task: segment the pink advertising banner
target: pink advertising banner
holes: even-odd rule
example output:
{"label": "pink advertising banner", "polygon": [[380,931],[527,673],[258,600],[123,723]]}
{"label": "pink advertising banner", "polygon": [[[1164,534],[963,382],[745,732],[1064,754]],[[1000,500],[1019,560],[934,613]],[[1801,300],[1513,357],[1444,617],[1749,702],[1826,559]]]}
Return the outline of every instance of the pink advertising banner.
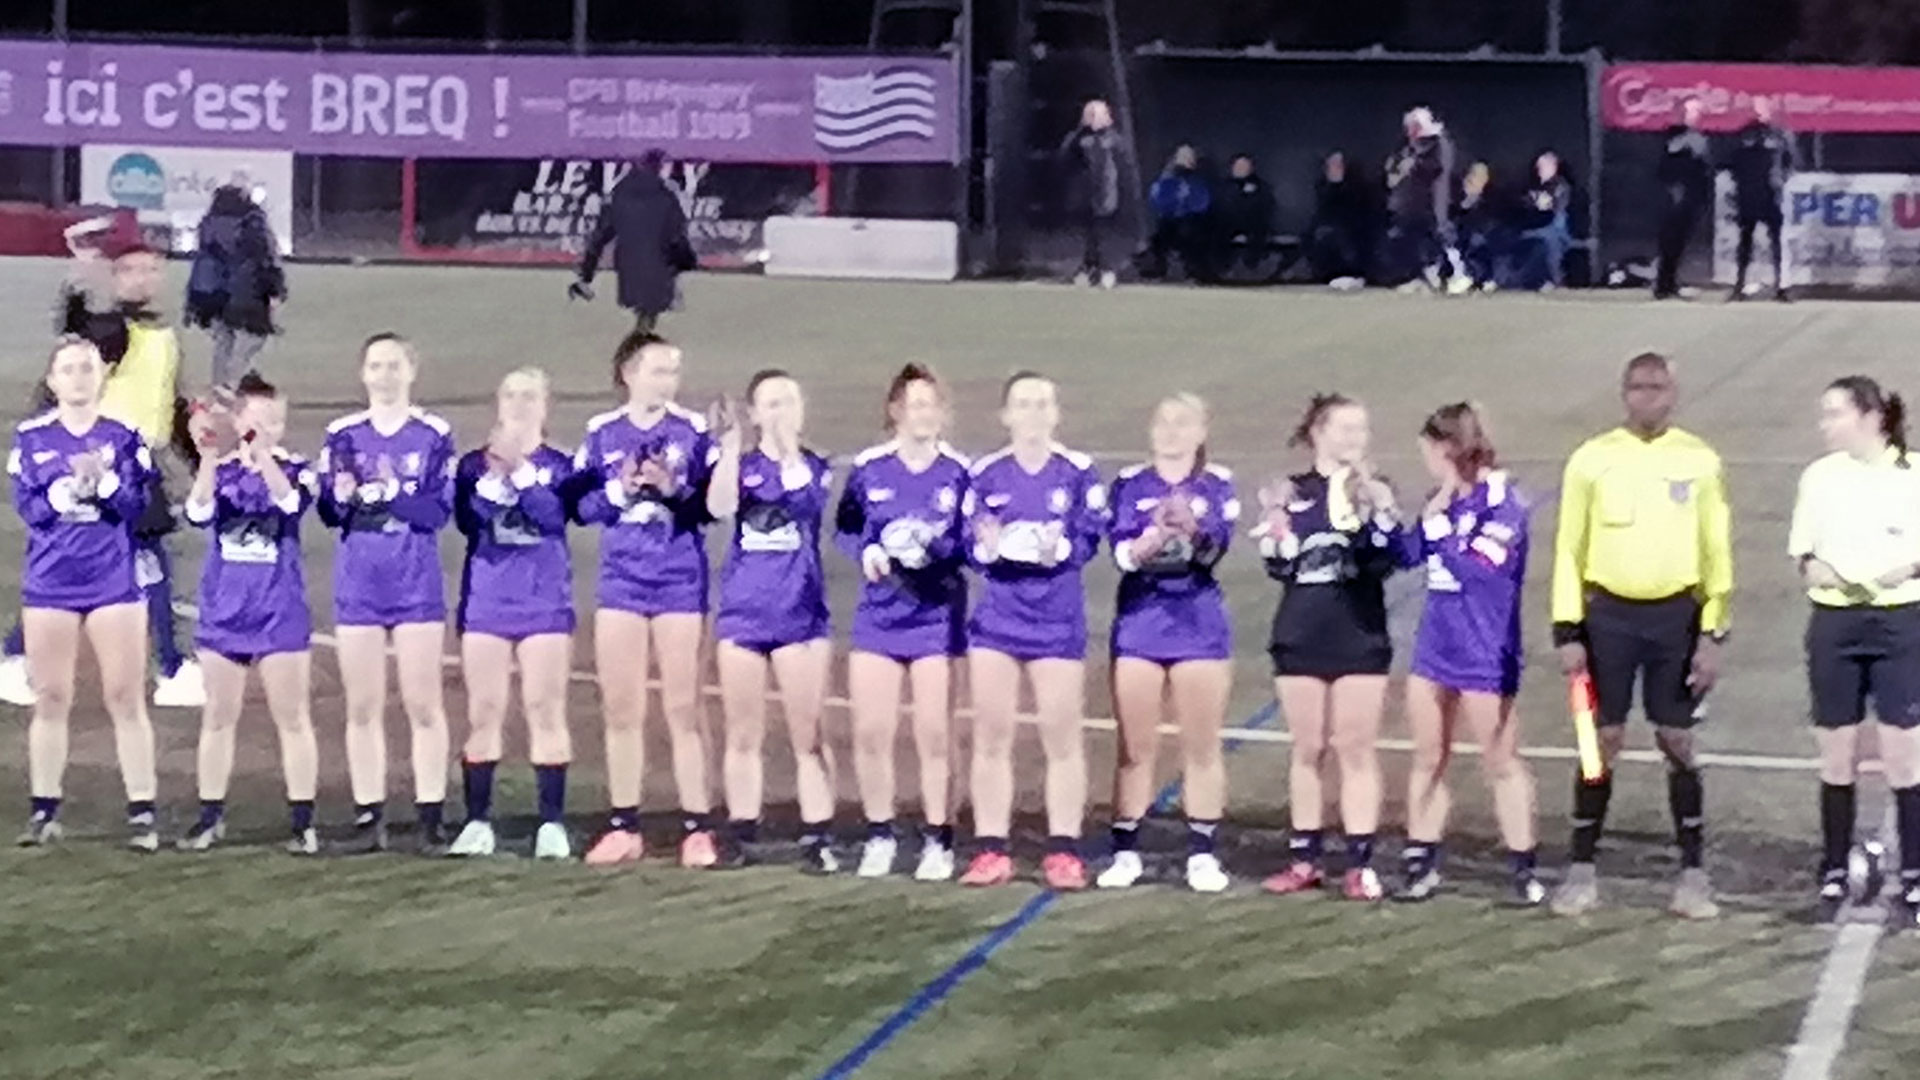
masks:
{"label": "pink advertising banner", "polygon": [[1610,129],[1650,131],[1664,128],[1677,120],[1681,103],[1690,96],[1699,98],[1704,108],[1703,128],[1710,131],[1734,131],[1752,119],[1751,102],[1756,95],[1778,98],[1777,120],[1797,132],[1874,133],[1920,132],[1920,68],[1859,68],[1800,65],[1682,63],[1616,63],[1606,68],[1601,92],[1604,123]]}

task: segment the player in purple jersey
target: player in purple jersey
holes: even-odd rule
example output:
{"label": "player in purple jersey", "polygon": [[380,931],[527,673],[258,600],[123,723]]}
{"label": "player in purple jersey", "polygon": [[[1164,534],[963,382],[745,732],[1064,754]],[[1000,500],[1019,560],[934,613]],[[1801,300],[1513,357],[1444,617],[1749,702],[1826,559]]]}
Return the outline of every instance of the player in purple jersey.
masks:
{"label": "player in purple jersey", "polygon": [[144,701],[146,614],[135,578],[132,528],[144,509],[154,469],[149,453],[137,432],[99,414],[105,367],[97,347],[81,338],[66,337],[51,352],[45,378],[56,406],[18,426],[8,464],[16,508],[27,527],[26,554],[20,577],[25,646],[36,701],[28,730],[30,822],[18,842],[35,847],[57,840],[79,645],[83,632],[94,651],[128,802],[129,847],[150,853],[158,848],[154,808],[156,781],[154,737]]}
{"label": "player in purple jersey", "polygon": [[1139,822],[1152,805],[1160,721],[1170,692],[1182,739],[1184,795],[1189,837],[1186,881],[1196,892],[1223,892],[1230,883],[1213,850],[1224,807],[1226,780],[1220,738],[1232,677],[1230,622],[1214,568],[1225,553],[1241,509],[1227,469],[1206,463],[1208,408],[1196,395],[1180,394],[1162,401],[1152,417],[1150,462],[1123,470],[1113,485],[1110,542],[1122,575],[1111,637],[1113,696],[1121,734],[1114,786],[1113,861],[1096,882],[1102,888],[1131,887],[1145,872],[1137,846]]}
{"label": "player in purple jersey", "polygon": [[614,353],[614,378],[628,399],[622,408],[593,418],[574,462],[582,491],[576,515],[583,524],[603,526],[594,633],[604,717],[611,825],[586,854],[588,865],[609,866],[640,859],[643,851],[639,819],[650,654],[657,661],[682,818],[681,865],[694,868],[713,867],[719,860],[712,830],[706,742],[699,701],[702,638],[707,601],[708,564],[704,544],[708,477],[716,455],[705,418],[675,404],[682,368],[681,350],[655,335],[638,331],[624,338]]}
{"label": "player in purple jersey", "polygon": [[497,849],[491,811],[494,776],[503,752],[503,732],[517,662],[541,822],[533,842],[536,859],[566,859],[572,851],[563,818],[566,771],[572,755],[566,711],[574,617],[570,560],[566,531],[574,495],[572,457],[545,442],[550,380],[540,368],[524,368],[506,375],[497,392],[497,420],[487,445],[460,458],[456,472],[455,521],[467,541],[457,618],[468,707],[469,733],[462,756],[467,821],[448,852],[455,856],[488,856]]}
{"label": "player in purple jersey", "polygon": [[1528,503],[1497,464],[1495,451],[1477,409],[1467,402],[1443,406],[1427,418],[1420,432],[1420,447],[1428,472],[1439,486],[1424,508],[1419,529],[1404,533],[1405,541],[1426,565],[1427,597],[1417,636],[1406,706],[1414,746],[1407,800],[1406,882],[1395,899],[1424,902],[1440,887],[1441,842],[1451,801],[1446,778],[1456,727],[1463,720],[1482,750],[1482,772],[1492,792],[1496,819],[1509,853],[1513,900],[1526,907],[1544,902],[1546,892],[1535,875],[1535,790],[1531,770],[1519,754],[1519,725],[1512,711],[1522,669],[1521,605],[1528,550]]}
{"label": "player in purple jersey", "polygon": [[1375,472],[1368,458],[1369,426],[1365,406],[1339,394],[1316,395],[1289,443],[1311,449],[1314,468],[1260,492],[1266,517],[1254,531],[1270,576],[1286,586],[1273,622],[1270,647],[1278,701],[1292,737],[1289,795],[1292,828],[1289,866],[1263,882],[1269,892],[1289,894],[1319,887],[1325,811],[1323,769],[1337,772],[1339,812],[1348,843],[1344,893],[1349,899],[1375,901],[1384,891],[1371,862],[1383,798],[1377,742],[1392,656],[1382,584],[1388,575],[1410,564],[1393,490]]}
{"label": "player in purple jersey", "polygon": [[707,510],[714,520],[734,519],[735,525],[722,580],[715,635],[726,732],[722,772],[735,856],[755,838],[762,807],[767,678],[770,669],[777,681],[795,763],[805,871],[823,874],[839,869],[830,841],[834,804],[833,769],[823,744],[821,721],[832,650],[818,539],[832,484],[828,460],[802,446],[806,404],[798,383],[784,372],[770,368],[753,375],[746,392],[758,445],[743,453],[741,426],[731,423],[718,439],[719,454],[707,493]]}
{"label": "player in purple jersey", "polygon": [[920,881],[947,881],[955,870],[951,799],[951,688],[954,658],[964,654],[966,609],[962,500],[968,487],[968,462],[941,441],[951,415],[946,386],[926,367],[909,363],[894,377],[887,394],[887,424],[893,438],[858,455],[836,513],[836,530],[844,552],[859,563],[865,583],[854,615],[848,673],[855,748],[855,770],[869,830],[858,871],[863,878],[890,874],[897,853],[895,759],[903,682],[911,683],[913,736],[918,755],[925,837],[915,876]]}
{"label": "player in purple jersey", "polygon": [[205,851],[224,838],[227,796],[250,666],[257,667],[278,737],[291,829],[287,850],[294,855],[317,855],[319,848],[314,822],[318,753],[310,714],[311,630],[300,544],[300,522],[318,494],[318,475],[309,463],[281,446],[288,414],[285,399],[259,375],[248,371],[236,385],[230,413],[222,403],[196,414],[193,427],[204,453],[184,506],[186,519],[211,534],[201,576],[196,642],[207,691],[196,756],[200,817],[178,844],[182,850]]}
{"label": "player in purple jersey", "polygon": [[347,715],[346,748],[355,808],[355,834],[348,850],[376,851],[385,849],[387,649],[393,646],[402,703],[412,729],[411,757],[422,854],[445,851],[444,807],[449,739],[443,700],[442,662],[446,611],[437,535],[451,517],[454,456],[450,427],[440,418],[410,405],[419,362],[410,342],[386,332],[368,339],[361,352],[361,374],[370,408],[330,423],[320,459],[320,518],[342,534],[334,565],[335,625]]}
{"label": "player in purple jersey", "polygon": [[961,881],[970,886],[1000,885],[1012,880],[1013,867],[1008,848],[1014,794],[1012,755],[1021,672],[1031,681],[1046,765],[1046,800],[1049,837],[1043,872],[1048,886],[1061,891],[1085,888],[1086,870],[1078,849],[1088,785],[1082,728],[1084,707],[1085,601],[1081,569],[1096,553],[1106,520],[1106,493],[1090,457],[1064,448],[1052,440],[1060,418],[1055,384],[1044,376],[1020,371],[1004,384],[1001,417],[1011,436],[1010,446],[975,463],[964,503],[970,556],[984,582],[968,628],[971,693],[975,714],[971,788],[978,849]]}

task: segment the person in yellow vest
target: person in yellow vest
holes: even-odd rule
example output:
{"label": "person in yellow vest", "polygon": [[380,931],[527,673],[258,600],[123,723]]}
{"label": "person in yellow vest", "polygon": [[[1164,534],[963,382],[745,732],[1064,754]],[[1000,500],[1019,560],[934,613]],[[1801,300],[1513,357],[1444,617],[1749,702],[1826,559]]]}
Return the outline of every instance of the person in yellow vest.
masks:
{"label": "person in yellow vest", "polygon": [[[139,239],[113,233],[95,250],[75,250],[82,261],[104,259],[110,267],[114,319],[88,309],[84,296],[61,304],[69,319],[79,312],[83,325],[62,328],[86,334],[99,347],[110,368],[101,401],[101,414],[133,428],[143,436],[154,456],[158,486],[142,520],[136,524],[136,577],[146,598],[158,677],[153,698],[155,706],[193,708],[204,705],[204,689],[198,665],[181,646],[173,605],[173,558],[166,541],[175,529],[174,503],[192,477],[194,451],[183,424],[184,402],[178,392],[180,352],[177,334],[151,308],[164,274],[163,257]],[[17,624],[6,639],[0,665],[0,700],[30,706],[35,696],[26,670],[23,637]]]}
{"label": "person in yellow vest", "polygon": [[1565,467],[1552,587],[1553,635],[1567,676],[1590,675],[1597,701],[1598,740],[1605,768],[1597,780],[1576,776],[1570,869],[1551,906],[1558,915],[1582,915],[1599,903],[1595,856],[1612,788],[1611,765],[1621,749],[1637,680],[1644,711],[1668,764],[1668,795],[1683,867],[1670,910],[1685,918],[1711,918],[1719,913],[1703,863],[1703,787],[1693,735],[1718,672],[1733,583],[1729,512],[1720,457],[1704,440],[1669,424],[1678,394],[1672,363],[1651,351],[1629,360],[1621,383],[1627,422],[1580,445]]}

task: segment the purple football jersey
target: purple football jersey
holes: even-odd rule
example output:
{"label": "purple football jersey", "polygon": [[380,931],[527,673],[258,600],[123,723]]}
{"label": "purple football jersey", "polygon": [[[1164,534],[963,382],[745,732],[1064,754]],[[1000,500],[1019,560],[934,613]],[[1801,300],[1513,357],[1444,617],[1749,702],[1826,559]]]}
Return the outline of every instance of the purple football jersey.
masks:
{"label": "purple football jersey", "polygon": [[571,634],[574,624],[570,555],[566,536],[573,486],[572,457],[544,444],[531,452],[510,476],[492,472],[485,449],[472,451],[461,458],[455,476],[455,521],[467,541],[457,612],[457,629],[515,640],[541,634]]}
{"label": "purple football jersey", "polygon": [[[26,559],[21,575],[22,606],[84,612],[108,605],[132,602],[139,598],[134,567],[132,527],[145,509],[153,472],[152,458],[137,432],[119,422],[99,416],[85,432],[76,434],[63,426],[55,409],[18,425],[8,464],[16,508],[27,527]],[[87,453],[99,454],[106,473],[89,492],[76,480],[70,458]]]}
{"label": "purple football jersey", "polygon": [[917,473],[899,456],[897,443],[885,443],[858,454],[835,515],[838,546],[858,564],[871,548],[887,558],[888,572],[879,582],[864,582],[852,625],[852,648],[903,661],[964,654],[967,592],[963,569],[966,559],[961,504],[969,487],[968,460],[943,443],[931,464]]}
{"label": "purple football jersey", "polygon": [[236,460],[216,466],[212,501],[205,503],[188,502],[184,510],[189,522],[209,529],[209,543],[201,574],[196,645],[232,658],[247,660],[274,653],[309,650],[312,628],[301,554],[301,520],[318,495],[318,474],[308,461],[282,448],[274,449],[273,460],[292,486],[285,499],[275,500],[262,476]]}
{"label": "purple football jersey", "polygon": [[756,448],[742,454],[739,473],[740,499],[729,552],[722,574],[715,637],[724,641],[764,651],[828,636],[828,620],[820,546],[820,528],[832,483],[831,466],[824,457],[804,449],[800,461],[785,467]]}
{"label": "purple football jersey", "polygon": [[[674,613],[704,614],[707,609],[708,562],[704,544],[704,526],[710,522],[705,503],[708,480],[716,454],[703,417],[671,403],[644,428],[636,424],[625,408],[593,417],[574,461],[582,493],[576,515],[581,524],[604,526],[596,594],[600,607],[647,616]],[[629,495],[619,478],[626,462],[648,459],[660,460],[677,481],[671,493],[645,488]]]}
{"label": "purple football jersey", "polygon": [[[335,621],[341,625],[393,626],[445,620],[444,585],[438,550],[438,534],[451,517],[455,459],[450,427],[440,418],[415,407],[394,433],[376,430],[367,411],[353,414],[330,423],[319,463],[319,511],[322,521],[343,534],[334,567]],[[359,487],[345,503],[334,498],[334,479],[342,475],[352,476]]]}
{"label": "purple football jersey", "polygon": [[[982,592],[967,629],[972,647],[998,651],[1022,660],[1049,658],[1084,659],[1087,635],[1082,567],[1096,552],[1107,522],[1107,494],[1089,456],[1056,445],[1039,471],[1030,473],[1020,465],[1010,447],[977,461],[972,467],[970,487],[963,500],[969,557],[983,577]],[[998,545],[989,551],[979,533],[979,523],[988,517],[1001,523]]]}
{"label": "purple football jersey", "polygon": [[1529,505],[1504,472],[1494,471],[1467,493],[1455,498],[1443,513],[1427,516],[1418,532],[1409,534],[1424,559],[1427,576],[1426,604],[1416,637],[1412,672],[1454,689],[1513,695],[1518,689],[1523,659],[1521,605],[1528,550]]}
{"label": "purple football jersey", "polygon": [[[1187,660],[1231,658],[1231,630],[1223,595],[1213,569],[1227,549],[1241,510],[1228,469],[1210,464],[1171,485],[1148,463],[1123,469],[1112,488],[1111,545],[1122,573],[1111,637],[1113,654],[1169,664]],[[1169,499],[1185,499],[1197,529],[1192,537],[1171,539],[1158,555],[1143,565],[1136,564],[1129,545],[1149,528],[1162,505]]]}

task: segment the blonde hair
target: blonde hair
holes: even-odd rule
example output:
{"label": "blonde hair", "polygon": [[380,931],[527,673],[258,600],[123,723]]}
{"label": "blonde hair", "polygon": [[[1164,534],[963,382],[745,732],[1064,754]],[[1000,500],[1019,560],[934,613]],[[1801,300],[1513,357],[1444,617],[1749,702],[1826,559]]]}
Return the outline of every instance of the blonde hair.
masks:
{"label": "blonde hair", "polygon": [[[1203,427],[1210,429],[1211,421],[1211,409],[1206,400],[1194,393],[1186,391],[1179,391],[1163,397],[1156,407],[1156,412],[1170,405],[1190,410],[1198,416]],[[1206,442],[1203,438],[1195,453],[1195,463],[1197,467],[1205,467],[1208,458]]]}
{"label": "blonde hair", "polygon": [[538,385],[543,397],[551,398],[551,379],[547,372],[541,367],[529,365],[510,370],[501,380],[502,387],[510,380],[518,378],[526,378],[535,381]]}

